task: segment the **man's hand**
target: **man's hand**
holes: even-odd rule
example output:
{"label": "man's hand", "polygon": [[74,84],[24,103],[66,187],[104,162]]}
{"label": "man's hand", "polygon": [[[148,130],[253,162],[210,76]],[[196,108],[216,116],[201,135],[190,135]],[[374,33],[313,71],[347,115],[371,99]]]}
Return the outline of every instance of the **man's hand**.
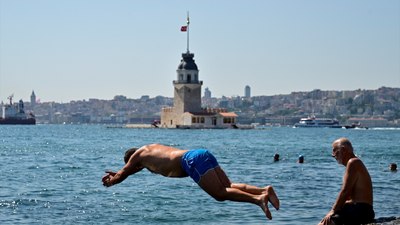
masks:
{"label": "man's hand", "polygon": [[334,223],[331,218],[334,213],[334,212],[332,209],[322,220],[318,225],[334,225]]}
{"label": "man's hand", "polygon": [[107,174],[102,177],[102,181],[104,186],[109,187],[113,185],[111,181],[112,179],[116,174],[115,172],[111,171],[105,171]]}

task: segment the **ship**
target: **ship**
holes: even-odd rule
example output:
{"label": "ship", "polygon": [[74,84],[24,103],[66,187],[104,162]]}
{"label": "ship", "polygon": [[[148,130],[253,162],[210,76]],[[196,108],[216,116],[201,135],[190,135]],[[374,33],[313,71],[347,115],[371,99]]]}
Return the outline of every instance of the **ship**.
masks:
{"label": "ship", "polygon": [[2,113],[0,119],[0,125],[35,125],[36,121],[35,117],[33,113],[25,113],[24,107],[24,103],[21,99],[18,103],[14,104],[13,105],[12,98],[13,100],[13,95],[12,95],[8,97],[9,101],[9,104],[2,104]]}
{"label": "ship", "polygon": [[294,125],[295,128],[342,128],[342,127],[339,123],[339,121],[335,119],[325,118],[317,118],[314,116],[310,116],[306,118],[301,118],[299,122],[295,124]]}

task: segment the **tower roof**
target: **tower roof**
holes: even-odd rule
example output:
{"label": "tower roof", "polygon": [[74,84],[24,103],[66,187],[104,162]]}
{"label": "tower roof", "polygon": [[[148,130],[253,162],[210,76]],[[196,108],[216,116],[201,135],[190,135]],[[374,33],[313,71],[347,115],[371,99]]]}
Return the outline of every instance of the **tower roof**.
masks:
{"label": "tower roof", "polygon": [[198,68],[193,58],[194,56],[194,54],[192,53],[186,52],[188,53],[182,53],[182,57],[181,62],[178,66],[178,70],[198,70]]}

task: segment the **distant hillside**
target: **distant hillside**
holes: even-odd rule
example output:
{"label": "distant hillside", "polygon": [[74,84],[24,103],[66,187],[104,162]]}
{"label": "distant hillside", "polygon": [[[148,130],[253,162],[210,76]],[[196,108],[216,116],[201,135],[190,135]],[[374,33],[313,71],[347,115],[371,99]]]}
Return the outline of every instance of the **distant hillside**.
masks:
{"label": "distant hillside", "polygon": [[[313,114],[318,117],[337,118],[344,124],[359,120],[375,120],[383,122],[381,126],[399,126],[400,114],[400,88],[382,87],[376,90],[326,91],[317,89],[309,92],[294,92],[284,95],[242,97],[202,98],[203,107],[221,107],[238,113],[240,123],[250,123],[292,125],[301,118]],[[163,107],[169,107],[173,105],[173,98],[159,96],[152,98],[145,96],[139,99],[131,99],[120,95],[111,100],[90,99],[86,100],[72,101],[68,103],[59,103],[51,102],[35,104],[34,109],[29,102],[25,102],[26,109],[34,112],[39,123],[148,123],[160,118],[160,112]]]}

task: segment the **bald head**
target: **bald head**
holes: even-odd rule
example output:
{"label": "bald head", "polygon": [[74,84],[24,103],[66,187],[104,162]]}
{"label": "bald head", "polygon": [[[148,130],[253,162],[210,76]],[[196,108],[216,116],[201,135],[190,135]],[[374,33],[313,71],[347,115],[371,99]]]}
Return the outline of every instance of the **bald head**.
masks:
{"label": "bald head", "polygon": [[332,157],[334,157],[340,165],[341,164],[346,165],[349,159],[355,157],[353,150],[353,148],[351,142],[346,138],[339,138],[332,143]]}
{"label": "bald head", "polygon": [[351,152],[353,152],[353,148],[351,143],[349,139],[343,137],[341,138],[340,138],[334,141],[332,145],[336,147],[336,146],[339,147],[343,148]]}

